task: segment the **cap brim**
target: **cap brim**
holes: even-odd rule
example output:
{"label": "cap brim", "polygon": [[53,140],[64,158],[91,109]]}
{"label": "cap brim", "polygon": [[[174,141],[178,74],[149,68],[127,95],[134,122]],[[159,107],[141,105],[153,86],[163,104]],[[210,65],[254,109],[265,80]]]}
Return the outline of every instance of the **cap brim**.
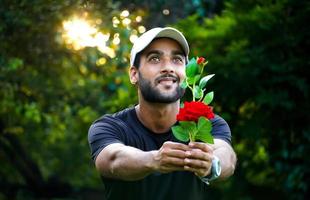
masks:
{"label": "cap brim", "polygon": [[184,52],[188,61],[189,47],[186,39],[181,32],[175,29],[170,27],[165,27],[167,28],[155,28],[148,31],[141,35],[134,44],[131,51],[131,57],[130,62],[131,66],[133,66],[136,55],[137,54],[142,51],[156,38],[164,37],[173,39],[178,42],[184,51]]}

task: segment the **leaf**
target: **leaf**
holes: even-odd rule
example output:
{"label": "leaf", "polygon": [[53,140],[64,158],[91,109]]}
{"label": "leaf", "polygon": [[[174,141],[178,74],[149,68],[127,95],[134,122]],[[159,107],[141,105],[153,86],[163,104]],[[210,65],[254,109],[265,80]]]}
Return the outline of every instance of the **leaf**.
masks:
{"label": "leaf", "polygon": [[190,140],[194,140],[195,136],[197,132],[197,130],[196,123],[192,121],[181,121],[179,122],[182,127],[187,134]]}
{"label": "leaf", "polygon": [[188,78],[187,81],[188,79],[188,84],[192,84],[191,85],[195,83],[200,79],[200,75],[197,75],[193,77],[188,77]]}
{"label": "leaf", "polygon": [[197,63],[196,64],[196,59],[194,58],[192,58],[189,62],[186,67],[186,76],[189,77],[193,77],[198,73],[199,69],[199,67]]}
{"label": "leaf", "polygon": [[206,83],[216,74],[210,74],[212,75],[208,75],[202,78],[199,83],[199,87],[203,89],[206,85]]}
{"label": "leaf", "polygon": [[199,78],[200,80],[201,75],[199,74],[195,76],[194,79],[195,83],[198,82]]}
{"label": "leaf", "polygon": [[188,86],[186,79],[184,79],[181,84],[180,87],[184,89],[186,89]]}
{"label": "leaf", "polygon": [[181,141],[186,142],[189,140],[189,136],[187,132],[180,126],[173,126],[172,129],[172,131],[174,135],[177,139]]}
{"label": "leaf", "polygon": [[194,89],[194,96],[196,99],[200,99],[203,95],[203,91],[199,86],[195,86]]}
{"label": "leaf", "polygon": [[198,131],[195,137],[195,141],[198,140],[200,140],[206,143],[214,144],[214,140],[212,135],[210,131],[209,133],[207,132]]}
{"label": "leaf", "polygon": [[213,99],[214,95],[214,92],[212,91],[208,93],[207,93],[204,98],[203,101],[203,103],[207,104],[207,105],[211,103]]}
{"label": "leaf", "polygon": [[183,129],[187,130],[188,132],[192,132],[197,130],[196,125],[196,123],[192,121],[181,121],[179,122]]}
{"label": "leaf", "polygon": [[204,117],[200,117],[198,120],[197,130],[198,128],[198,130],[202,130],[208,132],[212,131],[211,130],[212,125],[210,120],[209,120]]}
{"label": "leaf", "polygon": [[200,117],[198,121],[197,135],[196,133],[195,138],[195,140],[201,140],[201,141],[213,144],[214,142],[213,137],[211,133],[212,128],[212,124],[211,121],[210,121],[204,117]]}

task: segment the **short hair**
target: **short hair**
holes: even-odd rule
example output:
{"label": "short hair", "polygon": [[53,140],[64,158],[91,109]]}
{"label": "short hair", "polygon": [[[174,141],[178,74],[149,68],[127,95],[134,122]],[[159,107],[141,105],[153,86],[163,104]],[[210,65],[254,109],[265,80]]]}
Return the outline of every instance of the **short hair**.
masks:
{"label": "short hair", "polygon": [[138,53],[137,53],[135,57],[134,64],[133,63],[134,67],[136,67],[138,70],[140,66],[140,63],[141,55],[143,51],[142,51]]}

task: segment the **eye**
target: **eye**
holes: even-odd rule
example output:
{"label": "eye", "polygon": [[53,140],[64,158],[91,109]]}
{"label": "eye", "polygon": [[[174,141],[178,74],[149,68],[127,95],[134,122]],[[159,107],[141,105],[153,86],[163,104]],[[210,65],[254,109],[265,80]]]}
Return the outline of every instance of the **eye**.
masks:
{"label": "eye", "polygon": [[149,57],[148,61],[152,63],[159,63],[160,61],[160,57],[156,55]]}
{"label": "eye", "polygon": [[173,62],[177,64],[183,64],[184,62],[184,61],[183,57],[179,56],[175,56],[174,58],[173,56]]}

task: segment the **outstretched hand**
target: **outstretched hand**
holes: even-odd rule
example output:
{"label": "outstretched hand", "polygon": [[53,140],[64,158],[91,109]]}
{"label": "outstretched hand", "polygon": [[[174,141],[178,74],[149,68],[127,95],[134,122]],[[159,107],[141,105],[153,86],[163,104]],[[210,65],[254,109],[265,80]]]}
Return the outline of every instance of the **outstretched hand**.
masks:
{"label": "outstretched hand", "polygon": [[213,150],[208,144],[200,142],[192,142],[187,145],[181,143],[171,142],[169,141],[164,143],[160,149],[156,152],[154,158],[156,171],[158,171],[162,173],[166,173],[174,171],[181,171],[183,170],[192,172],[196,175],[200,177],[206,176],[210,173],[213,155]]}
{"label": "outstretched hand", "polygon": [[190,149],[191,150],[186,151],[186,156],[187,156],[184,161],[185,163],[184,169],[187,171],[191,171],[192,172],[196,175],[200,177],[203,177],[209,175],[211,171],[211,168],[213,156],[213,150],[210,145],[200,142],[192,142],[188,145]]}
{"label": "outstretched hand", "polygon": [[154,160],[155,162],[155,170],[156,170],[162,173],[166,173],[174,171],[179,171],[184,170],[185,162],[186,157],[187,159],[187,153],[185,152],[191,152],[191,148],[187,145],[180,143],[166,141],[159,150],[155,152]]}

